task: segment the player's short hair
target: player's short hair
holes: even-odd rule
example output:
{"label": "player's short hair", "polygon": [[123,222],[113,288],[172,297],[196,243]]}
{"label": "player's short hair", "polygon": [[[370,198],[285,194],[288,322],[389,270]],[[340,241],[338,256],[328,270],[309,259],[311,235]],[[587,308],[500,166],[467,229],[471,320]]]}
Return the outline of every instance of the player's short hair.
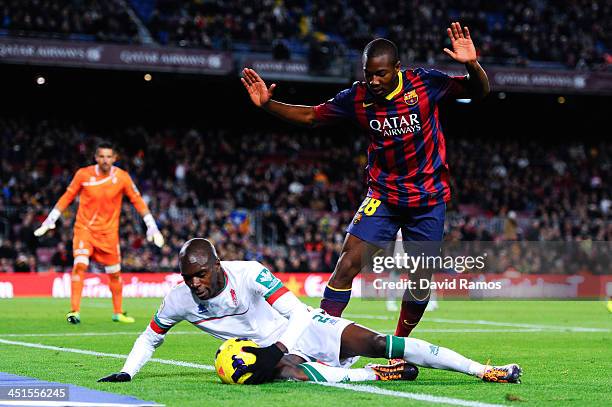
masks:
{"label": "player's short hair", "polygon": [[96,145],[95,152],[98,153],[96,152],[100,149],[112,149],[114,153],[115,152],[116,152],[115,148],[112,142],[111,142],[107,140],[99,140]]}
{"label": "player's short hair", "polygon": [[391,41],[387,39],[383,38],[377,38],[368,43],[365,47],[363,52],[363,56],[364,60],[384,55],[388,55],[390,59],[394,65],[399,61],[399,54],[397,46]]}
{"label": "player's short hair", "polygon": [[219,259],[215,248],[211,241],[203,238],[193,238],[185,243],[180,250],[179,255],[179,266],[182,270],[183,262],[187,264],[196,263],[202,266],[205,264],[211,265]]}

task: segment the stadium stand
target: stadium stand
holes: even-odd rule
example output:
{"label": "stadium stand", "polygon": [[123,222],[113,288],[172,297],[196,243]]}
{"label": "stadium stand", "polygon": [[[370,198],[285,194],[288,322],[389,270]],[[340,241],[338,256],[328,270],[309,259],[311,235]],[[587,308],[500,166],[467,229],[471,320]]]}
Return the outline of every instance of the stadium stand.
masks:
{"label": "stadium stand", "polygon": [[[364,179],[365,150],[363,138],[338,135],[332,138],[310,132],[253,132],[244,134],[230,129],[206,130],[132,127],[113,137],[122,153],[118,165],[130,172],[156,217],[168,243],[161,251],[145,243],[140,217],[126,203],[120,230],[124,269],[129,271],[170,270],[176,267],[176,253],[184,240],[195,235],[208,236],[221,244],[224,258],[259,259],[283,271],[333,271],[347,225],[365,192]],[[534,142],[451,138],[447,140],[454,196],[450,205],[446,228],[446,240],[527,240],[531,241],[612,240],[612,199],[609,181],[612,177],[612,146],[608,143],[577,142],[552,146]],[[67,210],[63,224],[38,241],[31,233],[67,186],[77,167],[91,164],[95,133],[73,124],[2,117],[0,121],[2,176],[2,192],[0,196],[0,225],[3,231],[0,249],[0,270],[13,271],[71,267],[71,227],[76,205]]]}
{"label": "stadium stand", "polygon": [[323,42],[332,54],[359,55],[364,44],[376,37],[385,36],[399,44],[404,64],[419,62],[435,63],[448,61],[442,50],[447,45],[446,26],[452,21],[460,21],[471,28],[482,62],[504,65],[602,70],[609,69],[612,58],[612,23],[610,2],[589,0],[493,2],[480,1],[452,1],[446,0],[401,2],[373,1],[348,2],[343,0],[268,0],[190,1],[156,0],[107,1],[1,0],[1,34],[121,42],[145,42],[138,30],[139,25],[148,28],[147,38],[152,37],[158,44],[171,46],[271,52],[281,47],[285,56],[289,54],[307,55],[309,49],[315,49]]}
{"label": "stadium stand", "polygon": [[94,41],[119,42],[138,42],[137,26],[130,17],[123,2],[116,0],[59,1],[55,0],[1,0],[0,5],[2,34],[14,36],[30,36],[48,38]]}

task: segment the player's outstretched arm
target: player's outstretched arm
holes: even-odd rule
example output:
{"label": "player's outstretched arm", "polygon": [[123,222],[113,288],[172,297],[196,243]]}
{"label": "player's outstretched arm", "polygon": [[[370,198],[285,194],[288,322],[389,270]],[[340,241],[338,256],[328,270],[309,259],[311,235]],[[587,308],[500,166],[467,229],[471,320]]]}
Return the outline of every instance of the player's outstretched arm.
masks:
{"label": "player's outstretched arm", "polygon": [[450,40],[452,50],[444,47],[444,52],[456,61],[465,64],[467,70],[469,74],[469,78],[468,85],[471,98],[478,99],[484,98],[490,91],[490,87],[487,75],[483,68],[478,63],[476,50],[467,26],[463,27],[457,22],[453,22],[450,28],[447,28],[447,33]]}
{"label": "player's outstretched arm", "polygon": [[62,211],[67,208],[79,193],[81,189],[81,185],[83,180],[83,172],[79,169],[75,174],[71,182],[64,193],[57,202],[54,207],[38,229],[34,230],[34,234],[37,238],[43,235],[49,230],[55,228],[55,225],[60,216]]}
{"label": "player's outstretched arm", "polygon": [[163,343],[165,335],[156,333],[149,325],[135,342],[131,351],[120,373],[113,373],[98,380],[98,382],[125,382],[130,381],[147,362],[151,357],[157,347],[161,346]]}
{"label": "player's outstretched arm", "polygon": [[273,83],[269,88],[261,77],[253,69],[247,68],[243,68],[241,81],[245,87],[251,100],[256,106],[261,108],[276,116],[293,123],[308,126],[313,126],[316,124],[314,107],[310,106],[286,104],[273,100],[272,97],[276,84]]}

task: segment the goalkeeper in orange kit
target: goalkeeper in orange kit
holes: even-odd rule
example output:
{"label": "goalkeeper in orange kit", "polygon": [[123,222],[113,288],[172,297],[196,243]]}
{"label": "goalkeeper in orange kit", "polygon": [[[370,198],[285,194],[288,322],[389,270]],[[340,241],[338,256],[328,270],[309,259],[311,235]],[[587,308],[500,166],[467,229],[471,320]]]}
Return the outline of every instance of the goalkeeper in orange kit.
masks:
{"label": "goalkeeper in orange kit", "polygon": [[127,195],[131,202],[143,218],[147,228],[146,235],[148,241],[153,241],[156,246],[163,247],[164,239],[158,228],[154,219],[131,178],[127,172],[113,165],[118,157],[111,143],[103,142],[97,145],[95,156],[96,165],[79,168],[67,189],[40,227],[33,232],[38,237],[44,235],[49,229],[53,229],[62,211],[79,195],[79,205],[74,226],[73,247],[74,265],[72,270],[71,287],[71,310],[66,316],[68,322],[74,324],[80,323],[80,305],[85,273],[89,264],[90,257],[95,261],[103,265],[108,276],[114,311],[112,320],[118,322],[133,323],[134,319],[126,315],[122,308],[122,291],[123,285],[120,272],[119,221],[123,194]]}

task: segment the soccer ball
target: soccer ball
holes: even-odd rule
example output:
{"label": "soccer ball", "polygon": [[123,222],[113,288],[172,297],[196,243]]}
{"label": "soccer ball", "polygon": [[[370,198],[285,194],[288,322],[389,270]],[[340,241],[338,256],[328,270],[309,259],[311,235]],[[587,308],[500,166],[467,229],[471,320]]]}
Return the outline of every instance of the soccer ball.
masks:
{"label": "soccer ball", "polygon": [[228,384],[242,384],[253,374],[249,372],[245,373],[245,369],[250,365],[255,364],[256,357],[254,354],[242,351],[242,347],[260,347],[254,342],[244,338],[233,338],[225,341],[219,348],[216,353],[215,360],[215,369],[222,382]]}

